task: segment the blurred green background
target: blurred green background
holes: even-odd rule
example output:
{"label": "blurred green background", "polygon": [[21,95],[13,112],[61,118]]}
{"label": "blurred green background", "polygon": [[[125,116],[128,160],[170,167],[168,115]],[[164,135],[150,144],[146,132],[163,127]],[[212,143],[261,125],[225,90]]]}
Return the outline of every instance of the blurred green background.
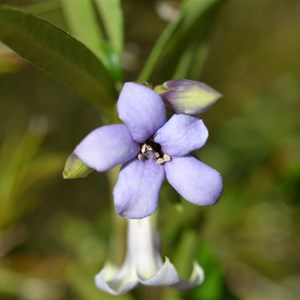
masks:
{"label": "blurred green background", "polygon": [[[300,105],[300,2],[295,0],[224,0],[216,16],[204,65],[194,72],[194,79],[203,81],[222,93],[224,97],[203,116],[211,135],[205,147],[196,153],[197,157],[221,172],[224,179],[224,195],[215,207],[196,207],[183,201],[183,211],[174,207],[175,194],[166,184],[162,189],[159,213],[163,255],[168,255],[182,274],[188,276],[193,258],[197,259],[206,271],[206,280],[203,285],[188,292],[140,287],[119,299],[153,299],[170,300],[175,299],[228,300],[232,299],[253,300],[296,300],[300,298],[300,240],[299,236],[300,198],[300,123],[299,119]],[[111,251],[122,246],[113,243],[112,232],[112,200],[107,174],[92,173],[87,179],[63,180],[61,175],[65,161],[79,141],[89,132],[101,124],[101,114],[89,103],[0,44],[0,109],[1,115],[0,138],[0,299],[52,300],[73,299],[84,300],[117,299],[96,289],[92,279],[100,269]],[[181,1],[156,1],[124,0],[122,4],[125,22],[125,48],[122,65],[125,72],[125,81],[136,79],[153,45],[167,23],[174,17]],[[2,1],[0,3],[27,9],[68,31],[60,1]],[[158,69],[152,83],[158,84],[171,78],[162,78]],[[197,40],[197,34],[192,39]]]}

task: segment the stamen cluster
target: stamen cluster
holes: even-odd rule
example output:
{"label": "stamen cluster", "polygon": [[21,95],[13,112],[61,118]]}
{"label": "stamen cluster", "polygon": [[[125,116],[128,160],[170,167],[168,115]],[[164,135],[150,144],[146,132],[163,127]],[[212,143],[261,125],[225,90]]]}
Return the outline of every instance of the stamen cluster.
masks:
{"label": "stamen cluster", "polygon": [[147,143],[142,144],[140,151],[138,155],[138,159],[141,160],[155,159],[157,164],[163,164],[171,160],[171,157],[161,151],[161,146],[158,144],[152,141],[145,142]]}

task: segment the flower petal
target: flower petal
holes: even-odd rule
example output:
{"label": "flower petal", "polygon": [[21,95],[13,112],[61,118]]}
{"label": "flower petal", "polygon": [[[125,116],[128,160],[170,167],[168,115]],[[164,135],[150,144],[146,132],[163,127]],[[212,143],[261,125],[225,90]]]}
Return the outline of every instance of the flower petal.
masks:
{"label": "flower petal", "polygon": [[120,119],[122,120],[129,129],[134,140],[139,143],[143,142],[157,131],[166,121],[166,112],[164,104],[160,96],[152,90],[142,85],[131,82],[125,83],[119,97],[117,106]]}
{"label": "flower petal", "polygon": [[164,178],[164,169],[162,165],[157,165],[153,159],[145,160],[141,160],[135,159],[123,165],[120,171],[118,180],[114,189],[114,201],[116,210],[118,214],[128,218],[135,219],[144,218],[154,213],[157,208],[160,188]]}
{"label": "flower petal", "polygon": [[139,276],[139,282],[144,285],[149,286],[171,286],[181,290],[188,289],[192,288],[203,283],[204,279],[204,272],[198,262],[194,261],[193,266],[193,270],[189,280],[181,280],[175,267],[170,261],[168,257],[165,257],[165,262],[163,265],[153,276],[146,280],[142,280]]}
{"label": "flower petal", "polygon": [[180,281],[178,274],[174,266],[166,256],[166,258],[165,262],[162,266],[153,276],[148,279],[144,280],[140,278],[138,281],[144,285],[149,286],[170,286],[176,284],[178,284]]}
{"label": "flower petal", "polygon": [[128,219],[127,246],[127,254],[135,264],[136,273],[137,273],[140,279],[144,280],[149,278],[155,274],[162,266],[163,262],[160,255],[160,244],[159,233],[152,220],[156,218],[154,214],[150,216],[142,219]]}
{"label": "flower petal", "polygon": [[95,285],[100,289],[110,294],[115,295],[119,295],[124,294],[131,290],[138,284],[138,280],[134,266],[134,264],[127,258],[120,270],[115,266],[109,263],[95,276]]}
{"label": "flower petal", "polygon": [[198,205],[212,205],[216,203],[222,195],[223,189],[222,177],[216,170],[205,164],[193,157],[189,156],[185,157],[176,157],[164,164],[167,179],[169,182],[180,195],[188,201]]}
{"label": "flower petal", "polygon": [[171,286],[181,290],[186,289],[190,289],[194,287],[203,283],[205,276],[204,277],[204,272],[202,268],[198,263],[197,261],[194,261],[193,266],[193,270],[189,280],[181,280],[177,283]]}
{"label": "flower petal", "polygon": [[140,147],[137,143],[134,142],[130,133],[126,126],[122,124],[117,124],[115,125],[104,126],[96,129],[89,133],[77,146],[74,152],[86,165],[101,172],[105,171],[121,163],[123,163],[131,159],[138,154]]}
{"label": "flower petal", "polygon": [[157,143],[161,145],[163,152],[171,156],[183,156],[189,154],[189,153],[202,147],[205,143],[208,137],[208,131],[202,120],[198,118],[182,114],[172,115],[171,119],[160,128],[155,135],[154,140]]}

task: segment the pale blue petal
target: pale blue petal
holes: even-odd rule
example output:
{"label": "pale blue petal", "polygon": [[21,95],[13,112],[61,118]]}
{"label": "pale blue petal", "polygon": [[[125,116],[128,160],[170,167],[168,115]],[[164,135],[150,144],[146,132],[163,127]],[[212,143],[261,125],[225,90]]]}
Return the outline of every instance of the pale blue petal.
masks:
{"label": "pale blue petal", "polygon": [[181,280],[177,283],[173,285],[172,286],[180,290],[184,290],[193,288],[203,283],[205,278],[204,271],[197,261],[194,261],[193,266],[193,270],[189,280]]}
{"label": "pale blue petal", "polygon": [[155,142],[161,145],[163,152],[171,156],[183,156],[188,154],[191,152],[200,148],[205,144],[208,137],[208,131],[202,120],[198,118],[186,115],[181,114],[177,114],[172,116],[170,120],[161,127],[157,132],[154,138]]}
{"label": "pale blue petal", "polygon": [[132,137],[127,127],[121,124],[111,125],[98,128],[89,133],[80,143],[75,149],[75,154],[88,166],[101,172],[105,171],[117,165],[128,161],[138,154],[140,147],[137,143],[133,141]]}
{"label": "pale blue petal", "polygon": [[132,82],[124,83],[124,86],[120,94],[117,106],[120,119],[122,120],[129,129],[134,140],[139,143],[143,143],[148,138],[156,132],[166,121],[166,112],[164,104],[160,96],[148,87],[138,84]]}
{"label": "pale blue petal", "polygon": [[174,266],[166,256],[166,258],[165,263],[160,267],[154,275],[147,279],[142,280],[140,277],[139,281],[144,285],[149,286],[170,286],[178,284],[180,281],[180,279],[176,270]]}
{"label": "pale blue petal", "polygon": [[212,205],[217,203],[223,192],[222,176],[216,170],[194,158],[194,157],[189,156],[187,157],[176,157],[164,164],[167,179],[168,181],[180,195],[188,201],[198,205]]}
{"label": "pale blue petal", "polygon": [[152,214],[156,211],[158,204],[160,187],[161,187],[164,177],[164,169],[162,165],[156,164],[154,160],[141,160],[135,159],[123,165],[120,171],[118,180],[114,189],[114,202],[117,213],[122,216],[133,219],[137,219],[144,218]]}
{"label": "pale blue petal", "polygon": [[98,288],[110,294],[115,295],[121,295],[126,293],[133,289],[138,283],[138,279],[134,265],[131,261],[127,259],[124,264],[120,269],[110,263],[106,264],[104,268],[95,276],[95,283]]}
{"label": "pale blue petal", "polygon": [[194,261],[192,274],[188,280],[181,280],[174,265],[170,261],[167,256],[163,265],[159,268],[157,270],[155,274],[149,278],[143,280],[139,277],[139,282],[147,286],[170,286],[180,290],[190,289],[203,283],[204,279],[204,272],[198,262]]}

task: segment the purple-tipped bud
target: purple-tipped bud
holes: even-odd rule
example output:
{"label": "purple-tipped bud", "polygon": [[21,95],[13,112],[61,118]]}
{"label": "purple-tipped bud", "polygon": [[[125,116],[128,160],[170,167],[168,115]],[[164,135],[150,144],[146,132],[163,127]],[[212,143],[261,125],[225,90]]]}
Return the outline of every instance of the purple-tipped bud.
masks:
{"label": "purple-tipped bud", "polygon": [[162,84],[155,87],[154,90],[161,96],[164,101],[166,106],[172,111],[178,114],[196,115],[205,111],[211,107],[222,95],[218,92],[212,88],[201,82],[184,79],[174,80],[167,81]]}

